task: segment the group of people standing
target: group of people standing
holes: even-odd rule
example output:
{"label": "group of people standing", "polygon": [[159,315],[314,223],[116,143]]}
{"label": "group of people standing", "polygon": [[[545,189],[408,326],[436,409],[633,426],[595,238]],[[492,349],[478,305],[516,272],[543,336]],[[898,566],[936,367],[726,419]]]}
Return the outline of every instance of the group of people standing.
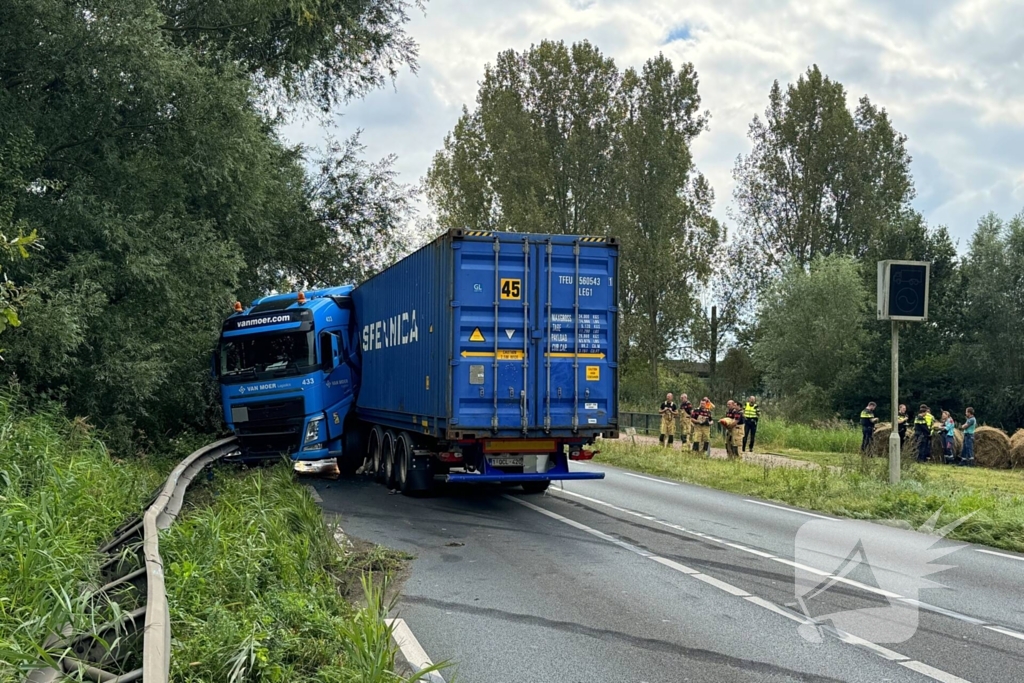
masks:
{"label": "group of people standing", "polygon": [[[906,404],[899,404],[896,429],[902,446],[908,443],[907,436],[912,423],[917,447],[917,460],[923,463],[931,458],[931,439],[934,432],[941,435],[943,447],[943,458],[946,464],[956,464],[962,466],[974,466],[974,441],[977,422],[973,406],[965,409],[966,416],[964,423],[960,425],[963,435],[963,445],[959,457],[955,453],[955,431],[958,426],[949,411],[942,411],[939,420],[935,418],[927,404],[921,404],[917,413],[912,422]],[[870,402],[861,413],[862,438],[861,451],[867,452],[872,442],[875,426],[878,421],[874,414],[877,407],[876,402]]]}
{"label": "group of people standing", "polygon": [[[660,443],[672,448],[678,422],[681,443],[691,442],[693,451],[710,454],[711,425],[713,421],[712,412],[715,406],[705,395],[695,407],[689,400],[685,393],[681,395],[679,405],[675,403],[673,393],[668,393],[659,410],[661,416]],[[738,458],[741,451],[747,450],[749,440],[749,451],[753,452],[760,409],[754,396],[750,396],[744,406],[733,400],[728,400],[724,426],[726,451],[729,456]]]}

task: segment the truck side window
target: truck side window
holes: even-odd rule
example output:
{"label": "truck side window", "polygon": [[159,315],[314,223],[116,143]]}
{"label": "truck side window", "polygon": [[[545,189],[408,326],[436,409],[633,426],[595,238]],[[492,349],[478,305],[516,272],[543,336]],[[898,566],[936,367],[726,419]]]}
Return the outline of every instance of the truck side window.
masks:
{"label": "truck side window", "polygon": [[322,371],[326,372],[330,372],[334,369],[335,363],[333,355],[332,333],[324,331],[319,334],[320,341],[321,367]]}

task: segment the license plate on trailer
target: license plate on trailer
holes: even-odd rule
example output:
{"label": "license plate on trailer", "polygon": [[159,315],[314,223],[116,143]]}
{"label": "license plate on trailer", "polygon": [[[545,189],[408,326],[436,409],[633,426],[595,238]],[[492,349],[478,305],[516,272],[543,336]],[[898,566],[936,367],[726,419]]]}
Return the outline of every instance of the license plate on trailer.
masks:
{"label": "license plate on trailer", "polygon": [[489,458],[488,461],[491,466],[498,467],[522,467],[524,463],[523,456],[499,456]]}

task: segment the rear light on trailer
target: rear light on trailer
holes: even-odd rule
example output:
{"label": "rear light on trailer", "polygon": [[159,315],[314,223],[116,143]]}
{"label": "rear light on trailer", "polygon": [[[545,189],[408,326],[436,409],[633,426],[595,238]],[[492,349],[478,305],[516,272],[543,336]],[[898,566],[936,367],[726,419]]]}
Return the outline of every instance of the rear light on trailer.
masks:
{"label": "rear light on trailer", "polygon": [[569,456],[571,460],[589,460],[593,459],[595,455],[601,451],[591,450],[580,450],[578,451],[571,451]]}
{"label": "rear light on trailer", "polygon": [[462,454],[457,452],[442,452],[437,455],[438,459],[442,462],[449,463],[457,463],[462,462],[463,458]]}

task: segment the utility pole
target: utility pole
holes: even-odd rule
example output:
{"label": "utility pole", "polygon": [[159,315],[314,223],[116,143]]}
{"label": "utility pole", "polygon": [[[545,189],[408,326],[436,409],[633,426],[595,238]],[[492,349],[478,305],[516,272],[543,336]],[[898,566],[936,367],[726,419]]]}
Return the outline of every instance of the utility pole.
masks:
{"label": "utility pole", "polygon": [[888,441],[889,464],[889,484],[896,484],[900,482],[901,466],[901,445],[898,426],[899,387],[899,322],[892,319],[891,380],[891,420],[892,430]]}

